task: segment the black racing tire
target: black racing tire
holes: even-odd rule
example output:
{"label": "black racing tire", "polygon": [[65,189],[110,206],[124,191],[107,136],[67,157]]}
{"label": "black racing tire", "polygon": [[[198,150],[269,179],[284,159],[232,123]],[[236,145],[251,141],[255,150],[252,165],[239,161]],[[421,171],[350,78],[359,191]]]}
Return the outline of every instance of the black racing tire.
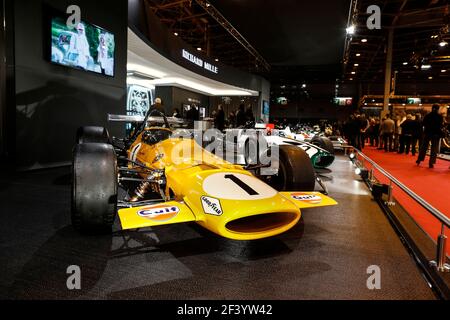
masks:
{"label": "black racing tire", "polygon": [[77,132],[76,141],[77,144],[90,143],[100,143],[109,144],[111,143],[109,133],[107,129],[103,127],[90,126],[86,126],[84,127],[80,127]]}
{"label": "black racing tire", "polygon": [[311,141],[311,143],[325,150],[331,154],[334,155],[335,153],[334,147],[332,142],[329,138],[325,137],[314,137]]}
{"label": "black racing tire", "polygon": [[277,176],[272,177],[272,186],[279,191],[315,191],[316,175],[310,158],[304,150],[296,146],[283,145],[279,147],[279,172]]}
{"label": "black racing tire", "polygon": [[95,143],[84,143],[76,145],[74,150],[72,172],[73,177],[72,182],[72,199],[71,212],[72,224],[75,229],[83,233],[96,234],[110,233],[114,222],[117,210],[118,177],[117,160],[115,152],[112,145]]}

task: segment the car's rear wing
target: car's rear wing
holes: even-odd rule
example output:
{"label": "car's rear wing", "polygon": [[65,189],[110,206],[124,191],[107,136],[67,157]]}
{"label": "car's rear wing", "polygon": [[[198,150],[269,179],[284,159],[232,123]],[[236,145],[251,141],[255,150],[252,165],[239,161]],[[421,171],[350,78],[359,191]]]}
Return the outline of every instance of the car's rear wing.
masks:
{"label": "car's rear wing", "polygon": [[[108,114],[108,116],[107,120],[110,122],[121,122],[126,123],[143,122],[145,118],[144,116],[134,115],[120,115]],[[179,118],[171,117],[167,117],[167,122],[168,120],[169,124],[174,124],[181,125],[185,124],[185,120]],[[160,123],[164,124],[165,122],[164,118],[162,117],[148,117],[148,122]]]}

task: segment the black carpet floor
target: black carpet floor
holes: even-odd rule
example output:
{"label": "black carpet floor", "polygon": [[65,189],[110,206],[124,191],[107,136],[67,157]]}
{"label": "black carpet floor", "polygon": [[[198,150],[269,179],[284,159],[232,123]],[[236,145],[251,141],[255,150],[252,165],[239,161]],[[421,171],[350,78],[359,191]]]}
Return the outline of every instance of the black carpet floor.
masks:
{"label": "black carpet floor", "polygon": [[[287,233],[271,239],[252,242],[239,242],[222,239],[192,224],[173,225],[140,232],[116,232],[111,236],[93,237],[81,236],[70,227],[70,176],[67,168],[29,173],[2,173],[0,179],[0,288],[0,299],[250,299],[435,299],[433,294],[376,203],[372,201],[367,188],[353,173],[353,168],[346,158],[340,157],[332,167],[332,173],[324,173],[324,179],[330,190],[330,195],[340,202],[339,206],[305,211],[301,223]],[[74,264],[81,268],[81,290],[71,291],[67,289],[67,268]],[[381,290],[367,289],[367,268],[374,265],[381,269]]]}

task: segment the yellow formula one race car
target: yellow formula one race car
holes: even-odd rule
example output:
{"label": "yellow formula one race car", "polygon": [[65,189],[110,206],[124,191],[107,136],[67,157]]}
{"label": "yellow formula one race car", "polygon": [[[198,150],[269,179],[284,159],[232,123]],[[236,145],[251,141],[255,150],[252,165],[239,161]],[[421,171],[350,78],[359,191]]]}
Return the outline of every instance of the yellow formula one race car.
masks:
{"label": "yellow formula one race car", "polygon": [[[302,192],[302,190],[285,190],[279,192],[240,166],[232,164],[208,152],[197,144],[195,140],[174,136],[168,118],[162,117],[165,126],[150,126],[151,120],[157,120],[149,112],[143,121],[138,124],[131,136],[125,139],[111,142],[106,129],[98,127],[86,127],[80,128],[74,150],[73,167],[72,222],[75,228],[84,233],[97,233],[111,230],[117,213],[123,230],[145,228],[177,223],[194,222],[220,236],[236,240],[253,240],[274,236],[284,232],[296,225],[301,217],[301,209],[333,205],[337,204],[334,200],[316,192]],[[296,180],[300,176],[294,174],[284,186],[288,188],[296,185]],[[293,161],[300,148],[284,149],[284,154],[292,153],[294,158],[284,161]]]}

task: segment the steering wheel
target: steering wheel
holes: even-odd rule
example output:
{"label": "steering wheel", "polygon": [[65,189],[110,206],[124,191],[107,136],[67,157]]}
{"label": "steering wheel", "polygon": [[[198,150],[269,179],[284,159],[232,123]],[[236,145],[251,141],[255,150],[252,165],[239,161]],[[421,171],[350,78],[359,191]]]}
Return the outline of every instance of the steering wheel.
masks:
{"label": "steering wheel", "polygon": [[171,129],[169,122],[165,114],[160,111],[156,109],[149,109],[143,121],[136,129],[133,134],[126,142],[128,146],[128,147],[132,145],[139,135],[140,134],[145,130],[147,123],[150,117],[154,115],[162,117],[164,119],[165,127],[169,129]]}

